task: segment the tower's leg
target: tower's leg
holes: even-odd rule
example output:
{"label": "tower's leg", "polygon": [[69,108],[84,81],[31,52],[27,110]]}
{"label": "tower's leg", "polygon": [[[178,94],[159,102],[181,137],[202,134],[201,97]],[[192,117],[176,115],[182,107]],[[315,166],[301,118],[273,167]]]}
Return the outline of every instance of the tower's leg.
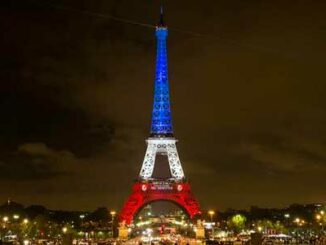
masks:
{"label": "tower's leg", "polygon": [[168,160],[172,177],[179,180],[184,178],[184,174],[179,158],[175,143],[171,143],[167,144],[167,150]]}
{"label": "tower's leg", "polygon": [[155,159],[157,150],[157,144],[152,142],[153,141],[148,141],[147,149],[140,173],[140,178],[145,179],[147,179],[151,178],[154,168]]}

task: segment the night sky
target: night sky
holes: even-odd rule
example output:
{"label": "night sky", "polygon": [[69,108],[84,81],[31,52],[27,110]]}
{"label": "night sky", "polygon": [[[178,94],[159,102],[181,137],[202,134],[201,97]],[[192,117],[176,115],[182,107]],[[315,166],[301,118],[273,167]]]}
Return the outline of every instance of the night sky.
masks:
{"label": "night sky", "polygon": [[[294,203],[326,202],[326,78],[325,74],[326,40],[326,1],[242,0],[175,1],[167,0],[165,4],[165,19],[170,29],[168,38],[169,68],[174,129],[182,165],[202,208],[244,208],[254,205],[266,207],[278,207]],[[0,202],[9,198],[27,205],[37,203],[54,209],[91,210],[101,206],[119,209],[129,194],[133,180],[137,178],[146,149],[145,139],[149,136],[154,73],[155,47],[154,24],[158,22],[159,0],[92,0],[76,1],[11,0],[1,1],[0,24],[0,82]],[[122,18],[122,22],[108,16]]]}

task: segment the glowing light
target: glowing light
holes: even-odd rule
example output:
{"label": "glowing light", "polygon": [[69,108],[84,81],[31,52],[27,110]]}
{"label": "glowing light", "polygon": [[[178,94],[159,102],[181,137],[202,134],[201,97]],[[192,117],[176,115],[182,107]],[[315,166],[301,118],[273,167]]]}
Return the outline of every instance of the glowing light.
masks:
{"label": "glowing light", "polygon": [[215,226],[215,222],[204,222],[203,224],[206,229],[211,229]]}
{"label": "glowing light", "polygon": [[25,224],[26,224],[30,221],[28,219],[24,219],[23,222]]}
{"label": "glowing light", "polygon": [[318,214],[317,213],[316,218],[318,221],[322,218],[320,214]]}
{"label": "glowing light", "polygon": [[286,218],[290,218],[290,214],[284,214],[285,219]]}
{"label": "glowing light", "polygon": [[181,226],[182,225],[184,225],[184,221],[179,221],[176,220],[172,221],[173,224]]}
{"label": "glowing light", "polygon": [[257,228],[259,232],[260,232],[264,229],[260,226]]}
{"label": "glowing light", "polygon": [[16,214],[15,215],[14,213],[13,218],[17,220],[18,218],[19,220],[20,216]]}
{"label": "glowing light", "polygon": [[29,240],[24,240],[23,243],[24,245],[28,245],[29,244]]}
{"label": "glowing light", "polygon": [[68,229],[66,228],[68,227],[63,227],[62,230],[63,233],[66,233]]}
{"label": "glowing light", "polygon": [[321,210],[320,213],[322,215],[326,214],[325,213],[325,211]]}
{"label": "glowing light", "polygon": [[215,211],[213,210],[209,210],[208,213],[210,217],[211,221],[212,221],[214,214],[215,216]]}
{"label": "glowing light", "polygon": [[3,216],[3,221],[6,222],[10,219],[6,216],[4,218]]}
{"label": "glowing light", "polygon": [[144,222],[139,222],[135,225],[138,227],[151,224],[151,222],[149,221],[142,221]]}
{"label": "glowing light", "polygon": [[112,211],[114,210],[110,211],[111,216],[114,217],[116,215],[116,211]]}

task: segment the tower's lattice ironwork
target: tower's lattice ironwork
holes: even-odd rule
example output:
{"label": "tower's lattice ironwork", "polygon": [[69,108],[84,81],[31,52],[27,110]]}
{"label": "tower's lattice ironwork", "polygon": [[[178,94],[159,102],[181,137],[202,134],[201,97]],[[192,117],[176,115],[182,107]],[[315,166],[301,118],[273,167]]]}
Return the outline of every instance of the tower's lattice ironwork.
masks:
{"label": "tower's lattice ironwork", "polygon": [[168,76],[167,53],[166,42],[168,31],[165,26],[158,26],[156,30],[157,46],[156,68],[155,79],[154,99],[153,106],[152,118],[151,133],[152,136],[172,136],[173,134],[172,121],[170,105],[170,98]]}
{"label": "tower's lattice ironwork", "polygon": [[[132,222],[134,215],[146,204],[154,201],[165,200],[173,202],[179,205],[192,218],[200,213],[199,205],[190,190],[190,184],[185,181],[185,177],[178,154],[176,144],[177,140],[173,137],[173,132],[170,101],[170,97],[168,75],[167,50],[167,44],[168,28],[163,22],[163,13],[161,7],[161,17],[159,25],[156,28],[156,37],[157,41],[155,82],[151,129],[150,137],[147,140],[147,148],[143,163],[139,175],[139,180],[133,186],[132,193],[122,209],[119,217],[121,221],[126,221],[128,224]],[[156,158],[159,154],[167,156],[171,175],[171,178],[159,180],[152,177]]]}

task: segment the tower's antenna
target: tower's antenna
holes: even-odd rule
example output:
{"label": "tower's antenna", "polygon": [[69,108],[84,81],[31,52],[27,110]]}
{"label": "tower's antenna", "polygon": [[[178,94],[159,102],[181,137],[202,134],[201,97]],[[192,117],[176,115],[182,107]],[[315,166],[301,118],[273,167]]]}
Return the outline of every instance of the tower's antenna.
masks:
{"label": "tower's antenna", "polygon": [[161,2],[160,9],[160,24],[159,22],[160,26],[164,26],[163,11],[163,2]]}

